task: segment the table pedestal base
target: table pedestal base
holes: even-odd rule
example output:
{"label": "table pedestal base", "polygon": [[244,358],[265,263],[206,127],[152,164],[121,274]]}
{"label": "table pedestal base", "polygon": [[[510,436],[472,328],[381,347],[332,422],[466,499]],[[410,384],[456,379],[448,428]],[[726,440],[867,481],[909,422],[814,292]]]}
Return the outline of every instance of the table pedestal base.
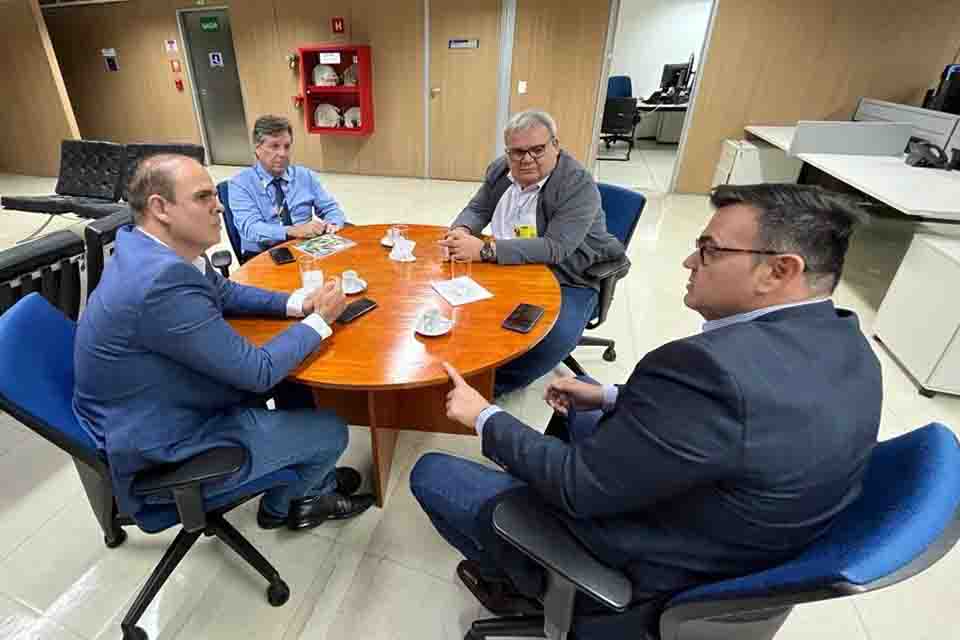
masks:
{"label": "table pedestal base", "polygon": [[[362,390],[314,388],[313,393],[316,406],[335,411],[350,424],[370,427],[373,459],[373,488],[378,506],[383,507],[388,491],[389,478],[399,429],[466,435],[476,435],[474,430],[446,418],[446,396],[452,386],[448,384],[397,390]],[[488,399],[492,401],[494,376],[494,369],[464,377],[466,381]]]}

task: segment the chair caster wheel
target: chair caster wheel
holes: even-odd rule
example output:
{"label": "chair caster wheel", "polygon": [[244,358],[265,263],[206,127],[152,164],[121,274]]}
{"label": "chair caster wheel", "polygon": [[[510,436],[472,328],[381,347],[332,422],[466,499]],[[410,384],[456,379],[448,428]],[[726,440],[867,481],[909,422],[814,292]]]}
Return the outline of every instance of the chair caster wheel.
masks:
{"label": "chair caster wheel", "polygon": [[919,394],[926,398],[932,398],[937,395],[935,391],[929,389],[923,388],[919,388]]}
{"label": "chair caster wheel", "polygon": [[133,626],[133,627],[123,630],[123,640],[148,640],[148,636],[144,629],[137,626]]}
{"label": "chair caster wheel", "polygon": [[609,347],[604,350],[602,355],[603,359],[608,362],[614,362],[617,356],[614,347]]}
{"label": "chair caster wheel", "polygon": [[104,538],[104,542],[107,547],[112,549],[118,547],[124,543],[127,538],[127,534],[122,528],[118,528],[116,533],[112,541],[111,538],[106,536]]}
{"label": "chair caster wheel", "polygon": [[271,606],[278,607],[283,605],[289,600],[290,592],[288,585],[282,580],[278,580],[277,582],[271,584],[267,590],[267,597]]}

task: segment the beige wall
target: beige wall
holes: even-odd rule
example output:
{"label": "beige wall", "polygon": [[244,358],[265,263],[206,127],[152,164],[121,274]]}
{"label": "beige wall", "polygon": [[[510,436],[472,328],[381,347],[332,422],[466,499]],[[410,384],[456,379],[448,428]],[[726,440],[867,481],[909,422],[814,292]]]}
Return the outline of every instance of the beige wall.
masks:
{"label": "beige wall", "polygon": [[0,112],[0,171],[34,175],[55,176],[58,172],[60,143],[64,138],[78,138],[77,125],[52,47],[36,0],[0,0],[0,59],[7,61]]}
{"label": "beige wall", "polygon": [[849,119],[861,96],[919,105],[927,88],[936,86],[943,66],[956,58],[960,44],[960,13],[955,2],[924,0],[908,3],[890,0],[762,0],[719,0],[709,51],[691,117],[685,150],[679,161],[677,191],[700,193],[708,191],[723,139],[743,137],[746,124],[793,124],[800,119]]}
{"label": "beige wall", "polygon": [[[585,165],[592,165],[593,130],[609,15],[609,0],[586,2],[580,0],[518,0],[512,71],[510,109],[511,113],[530,108],[546,108],[557,120],[562,147]],[[520,95],[517,91],[519,80],[528,81],[528,94]]]}

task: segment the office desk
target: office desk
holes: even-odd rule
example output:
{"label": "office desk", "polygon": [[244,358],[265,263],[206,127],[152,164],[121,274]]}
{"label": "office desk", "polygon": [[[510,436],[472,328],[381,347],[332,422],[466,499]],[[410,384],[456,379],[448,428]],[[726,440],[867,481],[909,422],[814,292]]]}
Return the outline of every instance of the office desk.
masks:
{"label": "office desk", "polygon": [[[417,242],[415,263],[392,262],[380,242],[388,225],[346,227],[340,234],[357,242],[357,246],[324,258],[321,265],[327,278],[353,268],[368,284],[368,290],[350,299],[367,296],[380,306],[346,326],[337,326],[332,336],[323,342],[318,351],[290,376],[292,380],[312,387],[316,406],[333,409],[350,424],[370,426],[373,458],[373,487],[379,506],[384,504],[398,429],[473,435],[474,431],[445,418],[445,397],[451,386],[441,363],[449,360],[488,400],[492,397],[495,368],[531,350],[553,326],[560,308],[561,292],[554,274],[544,265],[504,266],[474,263],[471,277],[495,295],[490,299],[452,308],[431,288],[431,281],[449,278],[449,264],[441,261],[441,248],[436,243],[446,228],[411,224],[407,235]],[[291,292],[301,285],[297,264],[276,266],[265,252],[247,263],[231,276],[235,282]],[[230,325],[256,345],[263,345],[291,324],[291,319],[230,318]],[[413,331],[419,312],[428,306],[436,306],[456,322],[452,330],[442,337],[423,337]],[[503,329],[500,324],[520,301],[545,308],[545,314],[529,333],[521,334]]]}
{"label": "office desk", "polygon": [[641,123],[635,134],[637,138],[644,138],[655,137],[658,143],[675,143],[679,141],[689,103],[673,104],[653,104],[638,102],[637,112],[641,119]]}
{"label": "office desk", "polygon": [[[838,154],[801,153],[795,157],[906,215],[932,221],[960,222],[960,172],[911,167],[904,163],[905,156],[869,156]],[[747,126],[746,131],[788,152],[793,136],[794,127],[772,126]]]}

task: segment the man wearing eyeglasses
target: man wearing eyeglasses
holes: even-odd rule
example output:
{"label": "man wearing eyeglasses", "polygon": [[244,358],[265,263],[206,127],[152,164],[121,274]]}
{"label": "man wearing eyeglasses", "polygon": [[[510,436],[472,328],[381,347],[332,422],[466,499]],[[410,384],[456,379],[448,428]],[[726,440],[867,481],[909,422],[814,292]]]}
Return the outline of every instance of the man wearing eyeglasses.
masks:
{"label": "man wearing eyeglasses", "polygon": [[[854,224],[862,214],[839,196],[815,187],[792,185],[719,186],[710,199],[717,211],[682,264],[690,273],[683,302],[706,319],[702,333],[670,342],[644,356],[624,385],[604,385],[563,377],[549,383],[544,400],[556,411],[544,435],[484,399],[446,364],[454,386],[447,399],[447,417],[477,429],[485,455],[504,471],[444,454],[429,453],[411,471],[411,489],[439,532],[467,558],[456,571],[471,592],[495,614],[529,613],[539,608],[544,576],[539,566],[494,534],[491,516],[495,503],[508,493],[525,492],[549,508],[596,558],[631,577],[637,619],[655,622],[660,604],[673,593],[696,585],[760,571],[793,557],[829,529],[836,515],[856,499],[879,429],[882,390],[880,365],[852,312],[835,308],[830,298],[839,281]],[[636,626],[619,634],[612,631],[605,638],[636,637]],[[586,600],[577,606],[600,607]]]}
{"label": "man wearing eyeglasses", "polygon": [[[527,354],[498,369],[495,381],[495,396],[521,388],[549,372],[575,348],[597,305],[599,281],[586,275],[587,269],[594,264],[623,256],[624,249],[620,242],[608,232],[596,182],[582,165],[560,148],[556,124],[550,115],[541,111],[526,111],[513,115],[503,132],[507,152],[488,167],[484,182],[477,193],[455,220],[442,244],[448,247],[451,256],[466,256],[472,260],[507,265],[537,263],[550,265],[561,285],[562,303],[558,318],[550,332]],[[492,239],[484,242],[479,233],[490,224]]]}

